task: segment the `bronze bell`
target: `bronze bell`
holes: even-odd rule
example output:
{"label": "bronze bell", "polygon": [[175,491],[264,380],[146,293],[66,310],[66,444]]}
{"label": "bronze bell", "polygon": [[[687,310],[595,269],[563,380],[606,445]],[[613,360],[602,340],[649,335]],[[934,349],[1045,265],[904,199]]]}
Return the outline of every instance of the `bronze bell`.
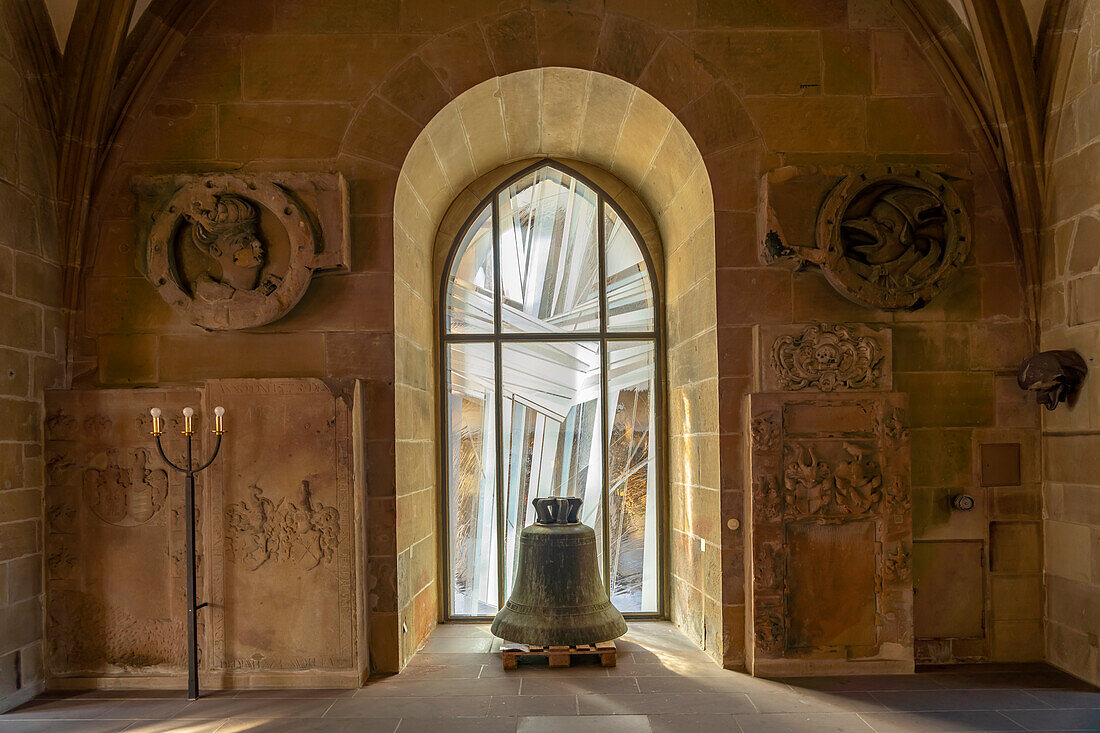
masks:
{"label": "bronze bell", "polygon": [[542,646],[588,644],[612,640],[627,633],[627,625],[622,615],[612,604],[604,587],[598,564],[596,537],[593,529],[580,523],[578,517],[582,500],[574,497],[551,497],[532,499],[537,523],[524,527],[520,535],[516,577],[509,600],[495,617],[491,627],[492,632],[506,641]]}

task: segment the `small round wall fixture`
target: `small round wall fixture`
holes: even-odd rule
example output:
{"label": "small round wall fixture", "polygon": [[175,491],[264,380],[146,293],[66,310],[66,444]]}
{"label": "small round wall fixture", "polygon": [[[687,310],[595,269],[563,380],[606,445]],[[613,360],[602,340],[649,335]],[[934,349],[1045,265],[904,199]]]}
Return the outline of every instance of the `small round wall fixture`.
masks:
{"label": "small round wall fixture", "polygon": [[165,195],[162,205],[151,215],[145,253],[145,273],[166,303],[193,323],[209,330],[237,330],[264,325],[280,318],[299,302],[310,282],[319,237],[310,217],[296,197],[287,189],[264,179],[224,174],[216,174],[193,179]]}
{"label": "small round wall fixture", "polygon": [[818,261],[830,283],[844,296],[859,304],[885,310],[915,310],[921,308],[953,282],[970,251],[970,225],[959,196],[945,178],[929,170],[911,166],[873,166],[847,176],[831,191],[819,211],[817,226]]}

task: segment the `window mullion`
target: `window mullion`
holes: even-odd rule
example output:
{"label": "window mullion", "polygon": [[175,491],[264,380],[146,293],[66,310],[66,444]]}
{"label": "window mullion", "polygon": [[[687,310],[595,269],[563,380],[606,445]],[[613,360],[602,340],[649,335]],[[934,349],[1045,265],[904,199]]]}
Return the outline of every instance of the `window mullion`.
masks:
{"label": "window mullion", "polygon": [[509,590],[506,586],[507,580],[505,576],[506,538],[504,512],[506,508],[504,485],[502,369],[502,345],[499,338],[502,328],[502,283],[500,249],[500,229],[498,196],[494,194],[492,202],[492,222],[495,296],[494,301],[494,367],[496,466],[496,520],[498,608],[503,608]]}
{"label": "window mullion", "polygon": [[[599,408],[602,433],[602,456],[603,486],[601,494],[602,510],[602,538],[604,562],[604,579],[605,589],[610,597],[610,512],[609,489],[610,485],[608,405],[608,371],[607,338],[600,338],[600,353],[601,365],[600,370],[601,396]],[[608,327],[607,323],[605,235],[604,198],[602,193],[597,194],[597,235],[599,294],[600,326],[601,333],[606,333]]]}

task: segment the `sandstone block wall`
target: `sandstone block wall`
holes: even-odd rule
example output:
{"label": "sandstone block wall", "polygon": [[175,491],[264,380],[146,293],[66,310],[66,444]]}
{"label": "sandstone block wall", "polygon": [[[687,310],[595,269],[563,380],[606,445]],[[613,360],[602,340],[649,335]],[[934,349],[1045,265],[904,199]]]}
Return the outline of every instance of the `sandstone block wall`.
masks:
{"label": "sandstone block wall", "polygon": [[[392,530],[370,537],[371,581],[393,572],[399,590],[370,608],[388,631],[370,636],[379,669],[398,669],[434,624],[436,561],[429,553],[438,519],[423,489],[439,482],[417,473],[417,492],[397,497],[395,444],[421,441],[432,410],[424,389],[410,401],[396,386],[396,309],[424,309],[424,299],[405,298],[395,282],[421,283],[425,273],[408,270],[409,239],[394,222],[396,203],[407,203],[412,222],[447,202],[396,197],[403,164],[414,141],[452,99],[485,79],[549,65],[590,69],[638,86],[675,115],[704,160],[691,181],[653,179],[670,191],[711,189],[713,225],[688,195],[667,212],[682,219],[682,237],[662,234],[683,298],[667,303],[668,332],[686,345],[667,359],[694,387],[669,396],[670,423],[715,417],[719,434],[683,432],[668,452],[685,458],[669,469],[672,556],[673,618],[728,666],[744,664],[744,537],[728,520],[743,522],[741,401],[753,382],[752,326],[804,322],[889,323],[894,329],[894,390],[908,393],[912,422],[914,542],[977,542],[970,569],[950,599],[967,599],[968,628],[933,633],[916,652],[936,661],[1041,657],[1039,481],[1023,470],[1019,483],[982,485],[978,466],[984,444],[1019,443],[1023,466],[1036,466],[1037,412],[1015,387],[1013,373],[1031,345],[1008,223],[992,167],[912,37],[883,3],[855,0],[763,4],[635,2],[548,4],[411,0],[368,6],[349,0],[309,3],[227,0],[215,3],[166,73],[134,106],[93,204],[94,255],[87,260],[74,356],[76,386],[189,386],[210,379],[252,377],[363,378],[367,414],[365,485],[372,516],[392,518]],[[251,170],[338,170],[349,181],[352,273],[319,277],[288,317],[249,332],[209,334],[179,319],[135,270],[133,176],[239,168]],[[928,307],[914,313],[888,313],[854,306],[831,289],[819,272],[773,269],[760,264],[755,222],[762,173],[784,165],[854,166],[895,161],[930,166],[956,177],[973,222],[974,246],[957,282]],[[531,109],[504,105],[504,129],[471,128],[469,139],[432,140],[449,166],[481,138],[495,138],[509,160],[538,153],[543,142],[529,133]],[[658,150],[672,127],[665,119],[628,119],[632,146]],[[416,348],[401,369],[434,380],[431,348]],[[1014,584],[1034,590],[1008,617],[992,609]],[[990,546],[997,541],[1019,549],[1020,563],[992,569]],[[945,502],[960,491],[974,492],[979,508],[959,520]],[[666,164],[653,156],[620,177],[643,179]],[[405,409],[415,431],[398,435],[395,415]],[[417,331],[403,345],[432,346],[434,334]],[[414,547],[415,561],[398,564],[397,553]],[[713,231],[715,245],[699,249],[700,238]]]}
{"label": "sandstone block wall", "polygon": [[0,711],[40,691],[43,683],[42,602],[43,389],[55,386],[62,376],[65,337],[61,307],[62,294],[53,188],[56,161],[53,142],[32,111],[32,93],[13,30],[0,21]]}
{"label": "sandstone block wall", "polygon": [[1089,374],[1075,403],[1043,414],[1044,475],[1044,532],[1046,600],[1046,656],[1051,662],[1095,684],[1100,684],[1100,487],[1100,358],[1100,179],[1096,173],[1100,164],[1100,2],[1089,0],[1076,34],[1076,47],[1069,66],[1065,98],[1053,101],[1049,119],[1047,224],[1043,241],[1042,345],[1043,349],[1076,349],[1090,366]]}

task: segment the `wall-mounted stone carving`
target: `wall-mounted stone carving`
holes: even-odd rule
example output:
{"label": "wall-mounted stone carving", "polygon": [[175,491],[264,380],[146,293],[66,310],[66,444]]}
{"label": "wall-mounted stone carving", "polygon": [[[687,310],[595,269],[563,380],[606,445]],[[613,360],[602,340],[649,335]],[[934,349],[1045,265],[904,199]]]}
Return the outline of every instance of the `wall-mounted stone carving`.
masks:
{"label": "wall-mounted stone carving", "polygon": [[309,481],[303,480],[301,484],[301,500],[293,503],[284,496],[276,503],[264,496],[264,489],[254,485],[250,487],[250,498],[231,505],[226,509],[227,545],[234,558],[254,571],[268,561],[295,563],[307,570],[333,563],[340,540],[340,516],[338,510],[313,499]]}
{"label": "wall-mounted stone carving", "polygon": [[[842,169],[819,170],[788,167],[769,172],[764,179],[765,203],[760,228],[764,262],[800,267],[810,264],[819,266],[835,289],[857,304],[887,310],[913,310],[921,308],[947,287],[964,263],[970,250],[970,226],[961,199],[945,177],[923,167],[890,165],[874,166],[842,175]],[[812,235],[809,230],[810,211],[817,213]],[[826,195],[822,193],[839,178]],[[821,201],[820,208],[815,207],[812,201]]]}
{"label": "wall-mounted stone carving", "polygon": [[823,391],[870,389],[877,388],[882,378],[882,365],[884,357],[874,337],[857,335],[852,329],[839,324],[821,324],[807,327],[801,334],[779,336],[773,344],[771,351],[771,364],[781,388],[794,391],[815,387]]}
{"label": "wall-mounted stone carving", "polygon": [[745,475],[753,480],[746,513],[751,523],[745,552],[749,624],[746,634],[748,666],[755,675],[779,675],[911,671],[913,666],[912,597],[909,551],[911,546],[909,439],[904,394],[873,392],[819,394],[775,392],[749,394],[746,407],[747,430],[770,421],[776,427],[772,440],[751,442]]}
{"label": "wall-mounted stone carving", "polygon": [[227,407],[227,432],[217,461],[196,478],[196,540],[199,600],[211,604],[199,611],[200,669],[212,686],[358,686],[361,668],[355,628],[357,588],[352,531],[359,521],[352,503],[351,398],[335,394],[320,380],[218,380],[200,389],[55,391],[47,393],[47,444],[48,485],[45,494],[45,614],[48,676],[99,680],[119,677],[174,676],[182,684],[185,660],[185,573],[183,487],[182,474],[164,469],[151,441],[148,407],[161,406],[167,419],[164,444],[171,460],[183,463],[184,442],[174,421],[185,406],[195,407],[196,451],[207,456],[212,438],[202,419],[217,403]]}
{"label": "wall-mounted stone carving", "polygon": [[265,379],[261,380],[219,380],[206,383],[206,409],[223,404],[229,416],[240,415],[240,424],[230,420],[219,459],[208,470],[210,522],[206,522],[210,556],[211,631],[207,639],[210,667],[254,684],[308,671],[331,686],[357,683],[354,627],[356,574],[352,561],[352,468],[350,404],[317,379]]}
{"label": "wall-mounted stone carving", "polygon": [[119,450],[111,448],[104,454],[89,457],[88,463],[93,466],[100,463],[106,463],[102,468],[91,467],[84,469],[82,482],[84,499],[94,514],[104,521],[119,526],[131,526],[147,522],[162,509],[167,498],[168,488],[167,472],[160,468],[150,468],[150,450],[141,448],[131,450],[121,459]]}
{"label": "wall-mounted stone carving", "polygon": [[1049,410],[1054,410],[1059,403],[1073,400],[1088,372],[1088,365],[1080,354],[1071,350],[1054,350],[1036,353],[1022,363],[1018,371],[1018,384],[1021,389],[1036,392],[1036,402]]}
{"label": "wall-mounted stone carving", "polygon": [[[182,674],[185,661],[185,593],[182,569],[172,558],[182,555],[184,526],[182,520],[182,476],[164,470],[141,418],[153,404],[177,415],[185,405],[199,406],[199,390],[170,390],[47,391],[45,523],[45,610],[46,663],[49,676],[146,675]],[[166,441],[172,459],[181,459],[177,432]]]}
{"label": "wall-mounted stone carving", "polygon": [[757,357],[756,372],[760,378],[760,387],[765,391],[839,392],[864,390],[883,391],[892,387],[892,341],[890,328],[860,324],[814,323],[810,324],[789,324],[757,327],[756,345]]}
{"label": "wall-mounted stone carving", "polygon": [[136,179],[134,187],[138,199],[139,267],[168,304],[199,326],[213,330],[243,329],[268,324],[289,312],[303,296],[315,271],[348,269],[347,199],[346,186],[339,174],[219,174]]}

